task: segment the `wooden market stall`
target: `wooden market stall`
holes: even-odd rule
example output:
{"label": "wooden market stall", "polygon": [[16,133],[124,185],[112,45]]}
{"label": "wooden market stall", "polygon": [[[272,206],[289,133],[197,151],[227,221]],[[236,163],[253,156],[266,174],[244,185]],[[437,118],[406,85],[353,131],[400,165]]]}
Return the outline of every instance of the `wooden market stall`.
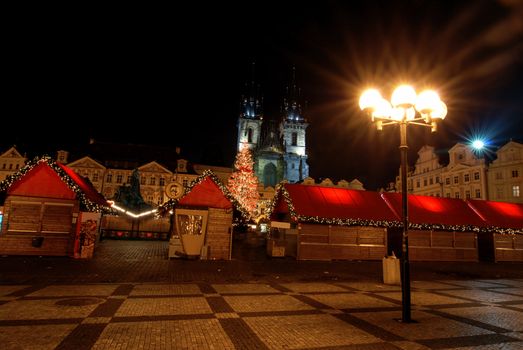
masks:
{"label": "wooden market stall", "polygon": [[[271,213],[271,219],[286,242],[288,250],[292,252],[295,245],[296,255],[297,260],[381,260],[387,253],[387,228],[400,225],[398,218],[383,200],[378,192],[362,191],[340,188],[294,184],[285,184],[278,189],[275,197]],[[290,229],[285,229],[283,223],[289,223]]]}
{"label": "wooden market stall", "polygon": [[0,191],[5,191],[4,216],[0,236],[0,254],[19,255],[47,255],[85,257],[92,257],[99,224],[100,212],[108,209],[108,205],[103,196],[98,193],[90,183],[66,166],[55,162],[48,158],[40,158],[32,161],[0,184]]}
{"label": "wooden market stall", "polygon": [[182,256],[205,259],[231,259],[232,247],[232,231],[233,209],[235,207],[241,210],[229,191],[211,171],[205,171],[201,176],[197,178],[180,199],[167,202],[163,207],[164,210],[173,210],[174,217],[169,248],[169,258]]}
{"label": "wooden market stall", "polygon": [[[485,223],[463,200],[428,196],[408,195],[409,235],[409,259],[415,261],[478,261],[478,254],[477,233],[485,227]],[[398,217],[401,217],[401,193],[383,193],[383,198]]]}
{"label": "wooden market stall", "polygon": [[490,201],[478,200],[470,200],[466,203],[487,223],[488,227],[487,231],[480,233],[479,238],[479,243],[480,259],[487,261],[523,261],[523,204]]}

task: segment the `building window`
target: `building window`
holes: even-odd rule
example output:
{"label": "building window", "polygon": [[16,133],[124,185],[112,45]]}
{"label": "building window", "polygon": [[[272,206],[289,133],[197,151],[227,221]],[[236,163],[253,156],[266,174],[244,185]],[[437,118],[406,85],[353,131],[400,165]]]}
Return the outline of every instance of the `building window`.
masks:
{"label": "building window", "polygon": [[127,176],[127,180],[126,183],[129,184],[131,183],[131,176]]}
{"label": "building window", "polygon": [[107,174],[106,182],[109,183],[113,182],[112,181],[112,174]]}
{"label": "building window", "polygon": [[182,183],[184,187],[188,187],[188,180],[187,179],[183,179]]}
{"label": "building window", "polygon": [[438,193],[436,193],[436,197],[440,197],[440,194]]}
{"label": "building window", "polygon": [[440,182],[439,176],[436,176],[435,181],[438,185]]}
{"label": "building window", "polygon": [[450,185],[450,179],[448,176],[445,181],[446,186],[447,185]]}
{"label": "building window", "polygon": [[248,136],[248,140],[246,140],[250,143],[254,142],[252,141],[253,139],[253,130],[252,128],[248,128],[247,132]]}
{"label": "building window", "polygon": [[464,180],[465,182],[469,182],[470,180],[470,175],[469,174],[465,174],[464,176]]}
{"label": "building window", "polygon": [[476,189],[475,192],[475,197],[477,198],[481,198],[481,193],[480,189]]}
{"label": "building window", "polygon": [[518,177],[518,170],[512,170],[512,177],[514,178]]}
{"label": "building window", "polygon": [[433,183],[433,179],[432,176],[429,180],[429,184],[432,185],[433,185],[434,181]]}
{"label": "building window", "polygon": [[9,164],[9,170],[12,170],[13,164]]}
{"label": "building window", "polygon": [[458,154],[458,159],[461,160],[464,158],[463,154]]}
{"label": "building window", "polygon": [[156,178],[155,177],[151,177],[150,180],[150,185],[156,185]]}
{"label": "building window", "polygon": [[116,183],[120,184],[121,182],[122,184],[123,175],[119,174],[116,176]]}
{"label": "building window", "polygon": [[497,200],[498,199],[502,199],[504,197],[504,193],[502,192],[504,192],[502,187],[498,187],[496,191]]}
{"label": "building window", "polygon": [[6,163],[4,163],[2,169],[6,169]]}
{"label": "building window", "polygon": [[293,132],[292,135],[292,146],[297,146],[297,142],[298,136],[296,132]]}
{"label": "building window", "polygon": [[143,176],[141,178],[140,184],[142,185],[146,185],[146,178],[147,177]]}
{"label": "building window", "polygon": [[291,169],[295,169],[295,165],[293,162],[291,165]]}
{"label": "building window", "polygon": [[93,176],[92,180],[94,181],[92,182],[97,182],[99,179],[99,175],[98,173],[94,173]]}
{"label": "building window", "polygon": [[467,190],[466,192],[465,190],[465,195],[466,199],[470,199],[471,198],[470,193],[471,192]]}
{"label": "building window", "polygon": [[503,179],[502,172],[496,172],[495,177],[498,181],[499,180]]}
{"label": "building window", "polygon": [[479,172],[475,172],[474,175],[474,180],[479,180],[480,178],[480,173]]}
{"label": "building window", "polygon": [[513,197],[520,197],[520,187],[519,185],[515,185],[511,187],[513,188],[512,189]]}
{"label": "building window", "polygon": [[164,178],[160,178],[159,180],[159,184],[160,186],[164,186],[165,184],[165,179]]}
{"label": "building window", "polygon": [[454,176],[454,184],[458,184],[459,179],[458,176]]}
{"label": "building window", "polygon": [[417,180],[416,183],[416,187],[419,188],[420,186],[420,180]]}
{"label": "building window", "polygon": [[446,198],[450,198],[451,197],[450,193],[446,193]]}
{"label": "building window", "polygon": [[19,164],[16,164],[16,167],[15,167],[17,171],[19,168]]}
{"label": "building window", "polygon": [[455,198],[458,198],[459,200],[460,196],[459,192],[455,192]]}

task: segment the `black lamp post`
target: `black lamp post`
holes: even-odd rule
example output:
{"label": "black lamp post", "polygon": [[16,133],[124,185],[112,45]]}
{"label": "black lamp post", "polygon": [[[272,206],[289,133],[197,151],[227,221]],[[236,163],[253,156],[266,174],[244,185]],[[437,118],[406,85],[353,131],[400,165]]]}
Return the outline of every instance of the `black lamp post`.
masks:
{"label": "black lamp post", "polygon": [[376,124],[378,130],[382,130],[383,126],[399,124],[400,130],[400,158],[401,164],[400,171],[402,203],[403,253],[401,257],[402,277],[401,287],[402,291],[402,322],[408,323],[412,321],[411,316],[410,267],[409,258],[408,228],[409,224],[408,213],[407,182],[407,153],[408,149],[407,138],[407,125],[412,124],[430,127],[434,133],[436,129],[436,120],[445,118],[447,111],[446,105],[440,99],[437,93],[431,90],[425,90],[417,96],[414,89],[406,84],[395,89],[390,102],[382,98],[380,92],[374,89],[367,90],[361,95],[359,103],[361,109],[368,113]]}

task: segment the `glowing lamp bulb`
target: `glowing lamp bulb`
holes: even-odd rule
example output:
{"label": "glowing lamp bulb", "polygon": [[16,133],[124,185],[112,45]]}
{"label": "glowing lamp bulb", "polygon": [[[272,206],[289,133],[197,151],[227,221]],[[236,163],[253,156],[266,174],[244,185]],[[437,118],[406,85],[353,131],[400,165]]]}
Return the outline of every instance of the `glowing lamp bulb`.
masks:
{"label": "glowing lamp bulb", "polygon": [[370,109],[374,110],[382,99],[381,95],[378,90],[374,89],[368,89],[362,94],[359,100],[359,105],[362,111],[363,110]]}
{"label": "glowing lamp bulb", "polygon": [[414,88],[408,85],[401,85],[395,89],[392,95],[391,100],[393,107],[402,107],[406,108],[410,107],[414,105],[417,97]]}
{"label": "glowing lamp bulb", "polygon": [[480,140],[475,140],[474,142],[473,140],[472,146],[477,150],[481,150],[484,146],[484,142]]}

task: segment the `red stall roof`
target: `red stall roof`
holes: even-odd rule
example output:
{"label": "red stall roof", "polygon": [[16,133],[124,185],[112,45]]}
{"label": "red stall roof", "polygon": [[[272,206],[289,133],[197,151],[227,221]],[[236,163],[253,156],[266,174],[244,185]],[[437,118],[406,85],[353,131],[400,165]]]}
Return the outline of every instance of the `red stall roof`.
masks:
{"label": "red stall roof", "polygon": [[7,189],[7,194],[10,195],[66,199],[76,199],[78,194],[68,184],[75,184],[80,190],[79,192],[84,195],[87,200],[94,204],[102,206],[109,207],[108,203],[102,195],[89,183],[82,177],[77,174],[70,168],[62,164],[56,163],[47,158],[42,158],[24,174],[20,171],[13,176],[18,177]]}
{"label": "red stall roof", "polygon": [[[426,225],[441,225],[446,226],[450,229],[455,226],[468,227],[466,226],[485,227],[485,222],[468,206],[466,202],[460,199],[456,199],[415,195],[408,195],[408,209],[409,221],[411,224]],[[382,197],[396,214],[400,218],[402,214],[402,204],[401,193],[383,193]]]}
{"label": "red stall roof", "polygon": [[523,204],[490,201],[478,200],[469,200],[468,203],[471,208],[481,217],[485,220],[488,225],[497,227],[514,229],[515,230],[523,231]]}
{"label": "red stall roof", "polygon": [[351,220],[382,221],[399,222],[399,219],[381,198],[379,193],[375,192],[354,190],[349,189],[328,187],[293,184],[284,184],[279,192],[286,191],[291,202],[287,204],[286,196],[282,193],[277,193],[277,201],[274,208],[273,213],[285,213],[289,212],[288,205],[294,206],[294,219],[301,221],[311,221],[308,219],[316,217],[322,219],[326,219],[328,222],[337,223],[341,220],[349,221]]}
{"label": "red stall roof", "polygon": [[214,208],[227,209],[232,208],[232,203],[227,197],[211,176],[205,176],[200,182],[193,186],[189,192],[178,201],[178,203],[184,205],[208,207]]}

